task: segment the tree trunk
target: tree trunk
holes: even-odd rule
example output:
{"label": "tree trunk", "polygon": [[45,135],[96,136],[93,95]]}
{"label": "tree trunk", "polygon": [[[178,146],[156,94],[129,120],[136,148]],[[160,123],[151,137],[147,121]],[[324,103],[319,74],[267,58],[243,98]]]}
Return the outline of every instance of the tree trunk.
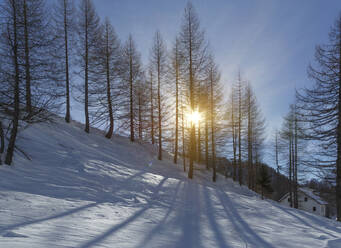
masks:
{"label": "tree trunk", "polygon": [[174,161],[175,165],[177,163],[178,151],[178,114],[178,93],[179,79],[178,62],[178,53],[177,42],[176,44],[176,48],[175,52],[176,52],[175,58],[176,80],[176,111],[175,115],[176,119],[175,124],[175,146],[174,157]]}
{"label": "tree trunk", "polygon": [[4,140],[4,131],[3,133],[2,123],[0,119],[0,166],[2,163],[2,155],[4,151],[4,145],[5,147]]}
{"label": "tree trunk", "polygon": [[[209,151],[208,138],[209,140],[208,133],[208,117],[206,114],[205,119],[205,160],[206,168],[208,171],[209,167]],[[208,102],[208,99],[207,100]]]}
{"label": "tree trunk", "polygon": [[197,152],[197,159],[198,163],[201,163],[201,127],[200,120],[198,120],[198,137],[197,144],[198,142],[197,147],[198,147]]}
{"label": "tree trunk", "polygon": [[107,96],[108,108],[110,125],[109,129],[105,137],[109,139],[111,138],[113,134],[114,124],[113,113],[111,95],[111,90],[110,73],[111,67],[110,69],[109,56],[109,32],[107,23],[106,26],[106,70],[107,88]]}
{"label": "tree trunk", "polygon": [[248,89],[248,96],[247,94],[248,100],[247,98],[248,104],[248,143],[248,188],[251,189],[252,187],[252,182],[253,178],[252,171],[252,131],[251,108],[251,96],[250,89]]}
{"label": "tree trunk", "polygon": [[236,139],[236,128],[234,114],[234,100],[232,95],[232,109],[231,113],[232,113],[231,119],[232,125],[232,130],[233,154],[233,181],[236,181],[237,179],[237,175],[236,170],[237,172],[236,153],[237,148]]}
{"label": "tree trunk", "polygon": [[215,132],[214,127],[215,129],[214,112],[214,103],[213,84],[212,71],[211,73],[211,93],[210,91],[211,103],[211,138],[212,160],[212,161],[213,174],[212,179],[214,183],[216,180],[216,173],[215,156]]}
{"label": "tree trunk", "polygon": [[279,167],[278,152],[278,133],[276,129],[275,144],[275,152],[276,168],[277,174],[281,173],[280,172]]}
{"label": "tree trunk", "polygon": [[[337,151],[336,170],[336,196],[337,216],[337,220],[341,222],[341,37],[339,37],[339,59],[338,86],[338,115],[337,136]],[[340,33],[341,31],[341,24],[340,26]]]}
{"label": "tree trunk", "polygon": [[89,121],[88,102],[88,6],[88,2],[86,2],[85,9],[85,71],[84,69],[85,76],[85,102],[84,106],[85,114],[85,132],[89,133],[90,126]]}
{"label": "tree trunk", "polygon": [[186,170],[186,160],[185,143],[185,134],[184,117],[184,113],[183,108],[184,108],[182,104],[181,108],[182,114],[181,112],[182,120],[182,151],[183,163],[183,167],[185,173]]}
{"label": "tree trunk", "polygon": [[293,207],[293,199],[292,182],[292,138],[291,131],[290,129],[289,140],[289,191],[290,203],[290,207]]}
{"label": "tree trunk", "polygon": [[6,155],[5,162],[7,165],[11,165],[13,157],[13,153],[14,151],[16,138],[18,129],[19,117],[19,109],[20,105],[19,92],[19,74],[18,53],[17,28],[17,18],[16,1],[14,0],[10,3],[12,3],[13,15],[13,31],[14,35],[13,39],[13,55],[15,75],[14,96],[14,107],[13,120],[13,124],[9,141]]}
{"label": "tree trunk", "polygon": [[27,115],[30,116],[32,115],[32,111],[31,94],[31,84],[30,65],[29,45],[29,40],[27,16],[27,4],[26,0],[24,0],[24,10],[23,8],[24,16],[24,31],[25,51],[25,63],[26,83],[26,107]]}
{"label": "tree trunk", "polygon": [[150,94],[151,110],[151,141],[153,145],[155,143],[154,134],[154,117],[153,112],[154,108],[153,103],[153,75],[151,70],[150,73]]}
{"label": "tree trunk", "polygon": [[67,5],[66,0],[64,0],[64,34],[65,54],[65,66],[66,86],[66,111],[65,120],[68,124],[70,121],[70,91],[69,72],[69,67],[68,48],[68,35],[67,16]]}
{"label": "tree trunk", "polygon": [[161,85],[160,72],[161,74],[160,67],[160,61],[158,58],[158,66],[157,70],[158,76],[157,75],[158,83],[158,118],[159,136],[159,144],[158,159],[161,160],[162,160],[162,128],[161,111]]}
{"label": "tree trunk", "polygon": [[[194,84],[192,58],[192,31],[191,27],[192,23],[191,24],[191,19],[189,16],[188,21],[189,32],[188,30],[189,36],[189,86],[190,106],[190,111],[194,111],[195,106],[194,97]],[[190,135],[190,152],[189,156],[190,162],[189,167],[188,178],[192,179],[193,177],[194,164],[195,152],[195,127],[192,122],[191,126]]]}
{"label": "tree trunk", "polygon": [[294,123],[295,127],[294,142],[294,208],[298,208],[298,171],[298,147],[297,126],[296,108],[295,106],[295,119]]}
{"label": "tree trunk", "polygon": [[134,121],[133,104],[133,70],[132,72],[133,68],[132,62],[133,64],[132,57],[132,53],[131,55],[132,49],[132,40],[128,41],[130,42],[129,46],[130,46],[129,71],[129,75],[130,93],[130,138],[131,142],[134,142]]}
{"label": "tree trunk", "polygon": [[240,75],[239,77],[239,84],[238,93],[239,97],[238,111],[239,115],[238,113],[238,155],[239,171],[238,169],[239,184],[242,185],[242,180],[243,178],[242,173],[242,168],[241,151],[241,120],[242,122],[241,116],[242,112],[241,114],[241,88]]}
{"label": "tree trunk", "polygon": [[142,103],[141,94],[142,94],[141,92],[141,88],[139,88],[138,101],[138,119],[139,123],[138,127],[139,137],[140,141],[142,141],[142,113]]}

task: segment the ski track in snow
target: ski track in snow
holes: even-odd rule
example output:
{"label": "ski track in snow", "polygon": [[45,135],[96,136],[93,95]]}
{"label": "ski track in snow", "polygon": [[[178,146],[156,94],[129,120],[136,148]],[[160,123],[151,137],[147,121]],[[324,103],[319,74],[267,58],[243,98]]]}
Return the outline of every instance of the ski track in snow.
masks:
{"label": "ski track in snow", "polygon": [[32,161],[28,161],[19,154],[15,154],[14,164],[12,168],[5,166],[0,167],[0,248],[25,247],[77,247],[81,248],[96,247],[196,247],[234,247],[263,248],[288,247],[306,248],[317,247],[341,248],[341,223],[298,210],[288,208],[270,200],[263,200],[256,194],[219,175],[217,184],[210,182],[211,174],[202,168],[194,171],[194,180],[188,180],[181,164],[175,165],[171,163],[170,155],[165,154],[165,161],[157,161],[155,148],[147,144],[130,143],[126,138],[116,136],[111,140],[107,140],[100,131],[94,130],[89,134],[84,133],[82,126],[78,123],[66,124],[57,119],[55,124],[35,124],[22,132],[18,140],[18,145],[32,157]]}

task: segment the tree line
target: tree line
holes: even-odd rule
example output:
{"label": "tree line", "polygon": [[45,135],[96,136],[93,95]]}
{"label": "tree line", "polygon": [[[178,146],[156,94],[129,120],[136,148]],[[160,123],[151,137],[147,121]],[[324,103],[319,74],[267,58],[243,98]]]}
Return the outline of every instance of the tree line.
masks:
{"label": "tree line", "polygon": [[[172,152],[174,164],[182,160],[183,169],[188,172],[188,177],[193,178],[195,162],[205,164],[207,169],[212,169],[212,180],[216,181],[216,157],[231,150],[233,165],[233,179],[242,184],[246,181],[250,188],[255,189],[258,166],[261,160],[264,137],[264,121],[250,83],[243,79],[240,73],[230,93],[229,100],[224,101],[224,89],[220,80],[220,71],[212,53],[196,12],[192,4],[188,3],[185,9],[179,31],[170,48],[167,47],[160,31],[155,32],[147,66],[142,64],[141,56],[131,34],[125,42],[121,42],[108,18],[101,21],[91,0],[84,0],[77,2],[70,0],[59,0],[54,2],[53,7],[42,0],[5,0],[1,5],[1,34],[0,47],[1,55],[0,76],[1,80],[0,99],[0,106],[4,128],[7,147],[5,163],[11,165],[17,134],[24,124],[48,120],[53,113],[64,113],[66,123],[71,121],[71,103],[72,97],[84,106],[84,131],[89,133],[92,127],[106,129],[105,137],[110,139],[115,132],[127,134],[133,143],[136,139],[150,142],[158,147],[158,159],[162,160],[164,151]],[[243,160],[247,160],[247,179],[243,173]],[[195,121],[190,118],[195,113],[200,117]]]}
{"label": "tree line", "polygon": [[314,82],[313,86],[297,90],[295,99],[283,121],[281,130],[275,132],[274,139],[275,154],[277,171],[281,171],[289,177],[289,192],[292,207],[298,208],[298,200],[297,191],[300,184],[304,184],[305,175],[311,174],[320,180],[325,195],[327,187],[330,194],[326,197],[333,200],[329,201],[336,206],[336,216],[338,221],[341,221],[341,105],[341,14],[336,20],[329,34],[329,40],[327,44],[317,45],[315,53],[315,61],[308,68],[308,77]]}

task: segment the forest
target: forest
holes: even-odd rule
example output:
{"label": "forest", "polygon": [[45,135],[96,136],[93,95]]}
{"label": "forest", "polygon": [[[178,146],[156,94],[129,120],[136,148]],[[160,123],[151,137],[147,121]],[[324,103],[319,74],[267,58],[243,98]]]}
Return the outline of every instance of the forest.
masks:
{"label": "forest", "polygon": [[277,200],[284,193],[289,190],[292,207],[297,208],[298,202],[297,192],[300,185],[310,185],[325,192],[331,204],[335,205],[337,220],[341,220],[341,15],[337,18],[330,31],[328,43],[316,47],[315,60],[308,68],[308,76],[312,82],[312,87],[295,90],[295,101],[290,105],[288,114],[283,117],[282,127],[270,135],[252,84],[252,78],[244,78],[242,68],[236,73],[234,83],[228,86],[221,79],[221,71],[206,37],[194,5],[190,2],[185,6],[178,34],[171,43],[172,47],[167,47],[161,30],[156,30],[150,47],[148,63],[144,65],[132,33],[124,42],[118,36],[108,18],[101,20],[91,0],[60,0],[53,2],[41,0],[3,0],[0,7],[0,161],[11,166],[15,152],[26,154],[16,143],[18,133],[32,123],[53,121],[55,115],[64,116],[66,124],[72,121],[72,103],[81,104],[84,110],[84,132],[90,133],[92,128],[104,129],[106,138],[114,140],[116,134],[128,137],[131,142],[147,142],[158,148],[158,160],[163,160],[165,153],[172,155],[174,164],[179,164],[188,174],[189,179],[195,177],[196,164],[204,164],[207,170],[211,170],[213,183],[220,178],[229,177],[252,190]]}

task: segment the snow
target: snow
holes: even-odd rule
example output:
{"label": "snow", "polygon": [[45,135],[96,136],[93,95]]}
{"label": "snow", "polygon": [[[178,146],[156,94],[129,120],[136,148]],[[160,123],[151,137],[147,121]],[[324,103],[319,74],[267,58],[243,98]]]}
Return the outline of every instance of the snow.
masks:
{"label": "snow", "polygon": [[313,199],[318,203],[322,205],[324,205],[329,204],[321,198],[312,191],[314,190],[306,187],[303,188],[299,188],[299,190],[303,192],[305,194],[312,199]]}
{"label": "snow", "polygon": [[332,248],[341,247],[341,223],[298,210],[288,208],[270,200],[262,200],[256,194],[219,175],[217,184],[211,182],[211,171],[195,170],[194,180],[188,180],[180,164],[175,165],[168,160],[158,161],[156,157],[156,149],[148,144],[130,143],[128,139],[117,136],[108,141],[99,130],[94,130],[89,134],[84,133],[82,126],[76,123],[70,125],[58,120],[56,124],[36,124],[27,128],[19,135],[18,146],[30,155],[33,161],[28,161],[19,153],[15,154],[14,167],[0,166],[0,247],[123,247],[253,247],[257,248],[288,247],[328,247]]}

